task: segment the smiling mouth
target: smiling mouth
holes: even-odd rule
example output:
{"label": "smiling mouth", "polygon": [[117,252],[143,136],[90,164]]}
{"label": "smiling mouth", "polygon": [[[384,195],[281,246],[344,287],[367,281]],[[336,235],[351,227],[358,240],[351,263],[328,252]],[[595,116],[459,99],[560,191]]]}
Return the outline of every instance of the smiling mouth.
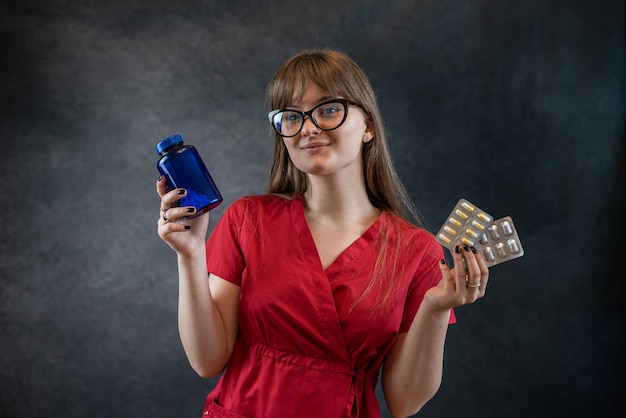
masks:
{"label": "smiling mouth", "polygon": [[308,144],[306,145],[301,147],[301,149],[306,150],[312,151],[320,149],[324,147],[328,146],[328,144],[316,143],[314,144]]}

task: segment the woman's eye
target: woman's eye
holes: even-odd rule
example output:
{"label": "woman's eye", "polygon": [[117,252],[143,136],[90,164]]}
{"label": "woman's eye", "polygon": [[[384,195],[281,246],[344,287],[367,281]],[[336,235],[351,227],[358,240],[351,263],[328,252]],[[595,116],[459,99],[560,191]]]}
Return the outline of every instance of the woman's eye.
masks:
{"label": "woman's eye", "polygon": [[339,106],[327,106],[320,109],[320,114],[327,115],[332,115],[337,113],[341,111],[341,107]]}
{"label": "woman's eye", "polygon": [[297,121],[300,119],[301,115],[293,113],[289,114],[286,114],[284,119],[285,119],[286,122],[292,122]]}

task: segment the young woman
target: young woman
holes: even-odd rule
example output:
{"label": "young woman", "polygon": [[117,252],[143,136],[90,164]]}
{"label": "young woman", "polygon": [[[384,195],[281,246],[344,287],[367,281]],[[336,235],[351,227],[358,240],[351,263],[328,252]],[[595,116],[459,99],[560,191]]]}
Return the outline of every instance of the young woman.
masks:
{"label": "young woman", "polygon": [[240,198],[229,206],[206,241],[209,214],[192,219],[185,218],[195,209],[177,206],[177,200],[187,192],[183,188],[167,192],[162,177],[156,182],[161,201],[158,234],[177,253],[179,274],[179,333],[190,364],[201,377],[223,374],[205,402],[203,417],[380,417],[380,410],[375,393],[379,370],[387,406],[395,417],[414,415],[438,390],[442,377],[444,345],[448,324],[455,321],[452,309],[484,297],[489,272],[482,257],[471,248],[456,248],[453,254],[455,269],[446,266],[440,244],[411,217],[415,212],[393,168],[376,99],[370,83],[356,63],[340,51],[302,51],[281,65],[268,87],[269,119],[276,138],[267,194]]}

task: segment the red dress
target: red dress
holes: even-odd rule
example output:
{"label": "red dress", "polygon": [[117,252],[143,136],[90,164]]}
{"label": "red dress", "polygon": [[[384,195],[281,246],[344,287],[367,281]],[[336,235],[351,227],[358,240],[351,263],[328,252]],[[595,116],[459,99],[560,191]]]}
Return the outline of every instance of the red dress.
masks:
{"label": "red dress", "polygon": [[[407,331],[426,291],[439,282],[441,275],[438,264],[443,257],[443,250],[430,234],[384,211],[365,233],[347,248],[325,271],[305,219],[303,201],[299,198],[289,200],[278,196],[266,195],[241,198],[228,208],[215,227],[206,245],[208,271],[241,287],[239,310],[239,335],[227,368],[206,400],[202,417],[252,417],[256,418],[305,417],[381,417],[375,391],[378,373],[385,356],[399,333]],[[392,224],[389,243],[400,243],[387,248],[400,249],[400,265],[406,265],[395,270],[402,276],[397,289],[396,302],[384,315],[370,312],[378,294],[374,289],[350,312],[351,305],[364,291],[373,272],[382,226]]]}

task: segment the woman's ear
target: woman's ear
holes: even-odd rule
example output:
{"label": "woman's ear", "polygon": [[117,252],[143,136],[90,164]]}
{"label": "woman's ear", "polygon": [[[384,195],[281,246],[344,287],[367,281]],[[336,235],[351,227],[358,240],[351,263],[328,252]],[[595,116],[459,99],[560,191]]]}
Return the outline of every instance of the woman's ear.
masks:
{"label": "woman's ear", "polygon": [[367,118],[366,121],[366,129],[363,135],[363,136],[362,140],[364,144],[370,141],[374,138],[374,127],[371,118]]}

